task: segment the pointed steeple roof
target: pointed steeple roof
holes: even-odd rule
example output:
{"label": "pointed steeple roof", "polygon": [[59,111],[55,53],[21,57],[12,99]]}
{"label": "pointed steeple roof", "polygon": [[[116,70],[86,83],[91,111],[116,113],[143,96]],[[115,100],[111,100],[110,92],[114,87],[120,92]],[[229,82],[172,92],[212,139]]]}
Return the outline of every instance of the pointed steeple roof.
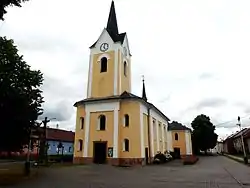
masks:
{"label": "pointed steeple roof", "polygon": [[143,77],[143,81],[142,79],[143,83],[142,94],[142,100],[143,98],[146,102],[147,100],[147,99],[145,87],[144,76]]}
{"label": "pointed steeple roof", "polygon": [[110,34],[115,35],[119,35],[117,20],[116,15],[114,1],[112,1],[109,14],[107,25],[106,29]]}
{"label": "pointed steeple roof", "polygon": [[[114,1],[112,1],[109,14],[108,20],[106,28],[107,31],[114,42],[121,42],[123,44],[126,34],[127,33],[121,33],[119,34],[118,26],[117,21],[115,8]],[[96,45],[97,41],[92,45],[89,47],[92,48]]]}

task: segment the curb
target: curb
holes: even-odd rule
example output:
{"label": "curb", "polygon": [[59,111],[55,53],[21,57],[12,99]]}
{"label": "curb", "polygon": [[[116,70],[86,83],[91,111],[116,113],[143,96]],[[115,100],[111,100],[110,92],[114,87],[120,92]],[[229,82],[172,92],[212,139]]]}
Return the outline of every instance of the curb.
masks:
{"label": "curb", "polygon": [[244,165],[249,167],[250,165],[249,163],[247,164],[244,163],[244,161],[231,156],[226,154],[221,155],[224,156],[228,158],[238,162],[242,164],[244,164]]}

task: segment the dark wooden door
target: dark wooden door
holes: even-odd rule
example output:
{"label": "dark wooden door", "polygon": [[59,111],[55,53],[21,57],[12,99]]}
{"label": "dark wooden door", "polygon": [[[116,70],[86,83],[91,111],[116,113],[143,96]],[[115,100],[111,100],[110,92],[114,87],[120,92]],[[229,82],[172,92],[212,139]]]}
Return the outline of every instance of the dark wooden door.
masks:
{"label": "dark wooden door", "polygon": [[180,148],[174,148],[174,154],[176,159],[180,159],[181,157],[180,152]]}
{"label": "dark wooden door", "polygon": [[146,164],[149,164],[149,152],[148,148],[145,148],[145,156]]}
{"label": "dark wooden door", "polygon": [[93,160],[94,160],[93,162],[98,164],[102,164],[106,163],[107,153],[107,142],[94,142],[93,149]]}

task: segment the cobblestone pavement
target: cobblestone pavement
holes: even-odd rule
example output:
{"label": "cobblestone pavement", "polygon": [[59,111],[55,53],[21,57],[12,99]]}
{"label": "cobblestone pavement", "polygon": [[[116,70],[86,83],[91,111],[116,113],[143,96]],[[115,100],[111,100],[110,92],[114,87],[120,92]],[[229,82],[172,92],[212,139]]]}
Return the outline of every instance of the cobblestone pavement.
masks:
{"label": "cobblestone pavement", "polygon": [[152,166],[128,168],[116,167],[105,165],[89,165],[55,168],[49,169],[46,173],[35,180],[14,186],[12,188],[25,188],[29,187],[42,188],[87,188],[125,188],[129,187],[158,188],[164,187],[183,188],[237,188],[243,187],[250,188],[250,168],[244,165],[222,156],[211,156],[207,157],[201,157],[197,164],[190,166],[182,166],[179,161],[174,161],[162,166]]}

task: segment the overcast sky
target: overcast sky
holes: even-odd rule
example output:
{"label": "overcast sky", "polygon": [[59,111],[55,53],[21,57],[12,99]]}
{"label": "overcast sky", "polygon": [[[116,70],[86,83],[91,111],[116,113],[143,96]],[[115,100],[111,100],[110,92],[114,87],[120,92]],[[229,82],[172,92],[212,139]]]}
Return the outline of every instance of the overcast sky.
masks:
{"label": "overcast sky", "polygon": [[[237,130],[236,121],[224,123],[236,119],[238,115],[245,117],[243,125],[248,126],[250,122],[250,92],[248,81],[250,77],[249,71],[250,53],[250,1],[220,0],[181,0],[177,1],[167,0],[115,0],[119,31],[127,32],[132,55],[132,92],[141,96],[141,76],[145,74],[147,96],[149,100],[162,110],[171,120],[176,120],[189,126],[192,120],[199,114],[203,113],[209,116],[215,125],[220,124],[215,131],[222,137]],[[4,23],[0,21],[0,36],[5,35],[9,38],[13,38],[25,60],[35,69],[40,69],[44,74],[45,80],[43,88],[46,101],[44,105],[45,113],[48,117],[56,117],[61,128],[74,130],[75,124],[75,111],[73,103],[86,97],[86,88],[88,68],[89,47],[100,35],[107,22],[111,0],[91,0],[87,1],[77,0],[31,0],[23,4],[22,8],[9,7]],[[49,125],[55,126],[56,121]]]}

